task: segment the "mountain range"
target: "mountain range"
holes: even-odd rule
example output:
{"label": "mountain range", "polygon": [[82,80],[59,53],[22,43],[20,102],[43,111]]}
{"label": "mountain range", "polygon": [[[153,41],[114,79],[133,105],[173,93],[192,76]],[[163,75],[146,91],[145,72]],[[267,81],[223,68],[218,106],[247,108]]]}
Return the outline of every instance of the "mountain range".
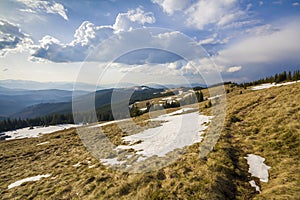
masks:
{"label": "mountain range", "polygon": [[112,100],[112,95],[116,96],[113,100],[115,104],[124,103],[124,98],[129,98],[129,104],[139,101],[164,96],[169,94],[163,94],[164,89],[158,89],[145,86],[136,86],[131,88],[105,89],[99,90],[95,92],[80,91],[76,91],[73,101],[72,98],[73,91],[59,90],[55,89],[49,90],[31,90],[11,89],[0,87],[0,115],[2,119],[7,118],[20,118],[24,119],[56,114],[67,114],[72,113],[72,102],[78,106],[84,106],[83,109],[87,110],[91,109],[91,105],[86,105],[86,102],[91,102],[91,99],[95,99],[95,108],[98,109],[102,107],[110,105]]}

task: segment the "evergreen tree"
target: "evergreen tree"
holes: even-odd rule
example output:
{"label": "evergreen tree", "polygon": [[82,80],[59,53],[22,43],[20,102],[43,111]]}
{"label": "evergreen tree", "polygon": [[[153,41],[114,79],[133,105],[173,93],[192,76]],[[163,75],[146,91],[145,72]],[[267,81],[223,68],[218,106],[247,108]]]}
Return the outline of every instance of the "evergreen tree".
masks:
{"label": "evergreen tree", "polygon": [[196,93],[196,97],[198,102],[200,102],[204,101],[204,99],[202,91],[201,90],[197,92]]}

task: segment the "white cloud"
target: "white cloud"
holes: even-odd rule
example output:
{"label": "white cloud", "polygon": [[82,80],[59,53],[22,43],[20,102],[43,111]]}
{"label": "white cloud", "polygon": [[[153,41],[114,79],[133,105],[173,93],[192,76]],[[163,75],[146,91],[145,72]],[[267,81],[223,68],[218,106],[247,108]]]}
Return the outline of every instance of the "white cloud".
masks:
{"label": "white cloud", "polygon": [[[216,0],[198,0],[194,1],[188,0],[189,1],[175,0],[152,0],[152,2],[157,4],[161,6],[166,13],[170,15],[175,15],[174,12],[177,11],[184,17],[185,21],[185,25],[197,29],[202,30],[208,25],[215,25],[222,28],[226,25],[228,27],[232,23],[236,23],[235,26],[239,26],[248,25],[251,20],[247,19],[248,17],[247,13],[253,5],[249,3],[244,11],[240,9],[238,0],[222,0],[224,1]],[[252,23],[254,22],[252,19]]]}
{"label": "white cloud", "polygon": [[36,13],[37,12],[31,9],[18,9],[22,12],[32,13]]}
{"label": "white cloud", "polygon": [[264,70],[273,73],[284,70],[286,66],[296,67],[295,64],[300,62],[300,46],[298,45],[300,41],[299,37],[300,33],[300,28],[298,24],[299,19],[296,19],[292,22],[288,22],[285,26],[275,29],[269,26],[262,26],[257,28],[257,30],[250,31],[250,33],[246,33],[245,36],[234,42],[226,45],[224,49],[219,51],[211,58],[217,65],[220,72],[228,72],[223,74],[227,80],[232,80],[232,75],[227,74],[234,72],[239,69],[236,67],[242,66],[243,72],[247,73],[247,78],[238,80],[241,81],[248,81],[248,77],[253,78],[260,75],[260,70]]}
{"label": "white cloud", "polygon": [[85,20],[75,32],[74,36],[74,40],[67,44],[63,44],[57,39],[50,36],[45,36],[39,41],[40,43],[34,50],[31,57],[31,61],[39,61],[47,60],[55,62],[76,62],[83,61],[90,51],[94,49],[103,41],[113,35],[113,28],[110,26],[97,26]]}
{"label": "white cloud", "polygon": [[245,12],[243,11],[237,11],[235,12],[226,14],[222,17],[221,18],[217,23],[219,26],[224,26],[230,23],[231,22],[235,21],[236,19],[241,18],[245,15]]}
{"label": "white cloud", "polygon": [[189,26],[191,26],[195,27],[199,29],[203,29],[206,25],[214,23],[214,24],[221,23],[220,25],[223,25],[228,23],[234,20],[234,12],[235,14],[237,7],[236,9],[237,1],[235,0],[227,0],[223,1],[213,0],[199,0],[199,1],[186,10],[185,13],[187,15],[187,19],[186,21]]}
{"label": "white cloud", "polygon": [[75,39],[71,42],[71,46],[75,46],[76,44],[80,44],[81,46],[92,45],[97,45],[102,41],[108,38],[113,35],[113,31],[114,31],[112,26],[97,26],[90,22],[86,21],[85,20],[75,32],[74,37]]}
{"label": "white cloud", "polygon": [[24,9],[20,9],[20,11],[32,13],[45,13],[56,14],[60,15],[63,19],[68,20],[68,17],[66,13],[67,11],[62,4],[58,3],[54,1],[35,0],[34,0],[16,0],[22,4],[27,7]]}
{"label": "white cloud", "polygon": [[223,57],[229,60],[233,64],[257,63],[261,63],[281,61],[281,62],[291,60],[291,59],[295,60],[300,61],[300,47],[299,45],[300,41],[299,37],[300,33],[300,28],[298,25],[298,21],[296,21],[288,24],[284,27],[277,31],[267,34],[252,36],[238,42],[219,52],[219,56]]}
{"label": "white cloud", "polygon": [[245,33],[251,36],[255,36],[270,35],[279,30],[273,28],[270,24],[264,24],[266,25],[261,25],[250,28],[245,30],[244,33],[245,35]]}
{"label": "white cloud", "polygon": [[117,17],[113,26],[113,28],[117,31],[127,31],[132,29],[141,27],[146,23],[151,24],[155,23],[155,18],[152,12],[144,12],[141,7],[139,7],[134,10],[130,10],[126,13],[119,13]]}
{"label": "white cloud", "polygon": [[167,14],[171,15],[176,11],[184,11],[184,10],[191,2],[191,0],[152,0],[152,2],[157,4],[161,6],[163,8],[164,12],[169,13]]}
{"label": "white cloud", "polygon": [[[82,61],[91,53],[88,61],[98,61],[100,62],[113,61],[119,56],[125,53],[130,49],[140,48],[141,44],[146,48],[159,47],[163,49],[173,49],[177,52],[178,55],[171,54],[152,52],[149,51],[137,54],[137,56],[121,60],[120,61],[133,64],[138,63],[159,63],[172,62],[178,59],[178,56],[183,55],[187,52],[190,57],[198,55],[204,52],[197,52],[190,48],[184,48],[189,41],[190,43],[190,38],[186,37],[182,37],[182,34],[176,31],[173,32],[168,30],[157,29],[153,32],[143,29],[133,32],[130,27],[134,27],[141,26],[145,23],[153,23],[155,20],[151,13],[147,13],[141,10],[141,8],[136,8],[138,9],[127,11],[129,12],[119,14],[114,25],[110,26],[97,26],[87,21],[83,22],[79,28],[75,31],[74,38],[70,43],[64,44],[57,40],[48,36],[42,39],[39,46],[32,54],[32,61],[43,59],[55,62],[75,62]],[[110,37],[112,37],[111,41],[106,42],[100,52],[93,52],[98,45]],[[125,22],[125,25],[121,23],[121,21]]]}
{"label": "white cloud", "polygon": [[227,72],[233,73],[234,72],[240,71],[242,68],[242,66],[234,66],[229,68],[228,67]]}
{"label": "white cloud", "polygon": [[218,38],[218,34],[216,33],[215,32],[212,36],[203,40],[201,40],[197,43],[200,45],[213,44],[224,44],[228,43],[229,39],[230,38],[226,38],[220,39]]}
{"label": "white cloud", "polygon": [[3,20],[0,20],[0,56],[4,56],[9,52],[19,52],[24,51],[24,50],[29,48],[33,43],[33,41],[31,40],[27,34],[23,33],[19,27],[19,26]]}
{"label": "white cloud", "polygon": [[240,27],[252,26],[253,29],[253,26],[257,26],[260,22],[261,24],[261,21],[257,19],[254,20],[249,20],[235,21],[228,24],[223,27],[224,28],[229,29],[229,28],[234,30],[235,29],[242,28]]}
{"label": "white cloud", "polygon": [[300,3],[299,2],[295,2],[291,5],[296,7],[300,6]]}

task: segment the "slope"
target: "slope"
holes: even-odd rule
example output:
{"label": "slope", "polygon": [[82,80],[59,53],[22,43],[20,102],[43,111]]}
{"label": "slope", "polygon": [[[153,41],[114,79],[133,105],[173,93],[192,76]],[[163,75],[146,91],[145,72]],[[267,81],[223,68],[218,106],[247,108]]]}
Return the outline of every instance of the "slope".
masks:
{"label": "slope", "polygon": [[[219,141],[212,152],[204,159],[199,159],[198,150],[201,144],[197,143],[187,148],[186,152],[175,162],[157,171],[141,174],[129,174],[125,172],[115,171],[106,167],[93,157],[86,149],[74,129],[55,133],[37,138],[7,141],[0,142],[0,194],[2,199],[104,199],[297,199],[300,195],[299,174],[300,126],[299,128],[300,108],[299,96],[300,83],[258,91],[245,90],[239,87],[229,88],[230,92],[227,96],[227,113],[225,125]],[[269,183],[259,183],[262,193],[258,193],[249,184],[250,176],[247,163],[244,157],[250,153],[256,154],[266,158],[265,164],[271,166]],[[114,141],[119,141],[124,133],[114,123],[103,127],[108,137]],[[41,179],[37,182],[28,182],[14,188],[8,189],[8,186],[16,181],[29,177],[51,173],[51,177]],[[144,115],[134,119],[143,128],[149,126],[144,121],[148,115]],[[199,104],[203,112],[208,114],[211,110],[203,108],[208,101]]]}

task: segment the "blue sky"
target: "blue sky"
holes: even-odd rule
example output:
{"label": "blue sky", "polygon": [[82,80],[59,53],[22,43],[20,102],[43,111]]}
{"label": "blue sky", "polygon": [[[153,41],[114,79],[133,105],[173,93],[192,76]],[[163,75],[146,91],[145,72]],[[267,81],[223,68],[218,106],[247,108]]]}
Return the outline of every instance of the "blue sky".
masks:
{"label": "blue sky", "polygon": [[[130,0],[70,1],[14,0],[0,1],[0,79],[17,79],[47,82],[51,81],[70,82],[76,81],[83,66],[92,70],[79,80],[91,83],[89,76],[95,70],[100,68],[106,73],[102,75],[101,83],[134,82],[141,84],[145,82],[175,83],[182,82],[182,77],[192,82],[204,81],[198,76],[208,72],[210,68],[217,70],[225,81],[231,80],[241,82],[256,79],[285,70],[299,69],[300,65],[300,1],[296,0],[255,1],[245,0],[147,0],[136,1]],[[154,43],[171,51],[165,52],[151,48],[143,49],[122,56],[107,68],[117,52],[124,52],[128,49],[141,46],[152,47]],[[189,45],[182,35],[190,38],[196,48],[203,47],[209,55],[194,54],[195,49]],[[163,28],[158,31],[157,35],[150,35],[142,31],[133,31],[137,29],[146,29],[150,27]],[[106,43],[100,50],[98,46],[112,37],[119,39],[111,43]],[[183,56],[174,54],[186,50],[183,54],[188,55],[192,54],[189,60],[183,60]],[[201,71],[196,75],[194,67]],[[91,56],[97,51],[97,56]],[[115,48],[125,49],[120,51]]]}

